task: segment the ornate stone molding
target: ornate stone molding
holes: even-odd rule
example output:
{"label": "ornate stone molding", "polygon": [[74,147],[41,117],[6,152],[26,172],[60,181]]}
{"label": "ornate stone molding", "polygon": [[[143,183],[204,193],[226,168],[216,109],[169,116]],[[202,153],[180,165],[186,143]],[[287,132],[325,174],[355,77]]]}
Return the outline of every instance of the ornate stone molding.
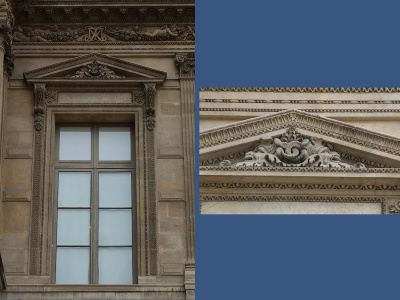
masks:
{"label": "ornate stone molding", "polygon": [[279,99],[281,100],[261,99],[200,99],[200,102],[223,103],[244,103],[277,104],[341,104],[339,105],[348,104],[359,104],[363,105],[368,104],[400,104],[400,100],[341,100],[325,100],[321,99],[313,100],[303,100],[295,99],[285,100]]}
{"label": "ornate stone molding", "polygon": [[189,22],[194,23],[195,19],[195,6],[194,1],[175,0],[163,1],[147,1],[143,0],[135,1],[115,1],[100,0],[94,1],[70,1],[66,0],[56,1],[20,0],[13,3],[17,18],[18,24],[35,23],[43,24],[48,23],[66,24],[71,23],[96,23],[94,24],[127,23],[131,24],[140,23],[161,23],[165,22],[174,23],[178,23]]}
{"label": "ornate stone molding", "polygon": [[156,85],[154,84],[145,84],[146,104],[146,109],[145,107],[146,113],[146,126],[148,130],[152,131],[155,127],[155,121],[156,123],[155,117],[154,102],[156,90]]}
{"label": "ornate stone molding", "polygon": [[400,92],[400,88],[394,87],[370,88],[361,87],[359,88],[328,88],[330,87],[322,88],[310,88],[306,87],[302,88],[301,87],[293,88],[276,88],[270,87],[272,88],[200,88],[199,90],[203,92],[256,92],[262,92],[285,93],[391,93],[395,92],[396,93]]}
{"label": "ornate stone molding", "polygon": [[179,70],[179,76],[182,78],[186,78],[184,77],[190,78],[194,78],[195,76],[195,53],[191,52],[192,53],[180,54],[176,54],[175,60],[175,64]]}
{"label": "ornate stone molding", "polygon": [[[400,113],[400,109],[378,109],[380,108],[372,109],[317,109],[302,109],[302,111],[311,113]],[[223,112],[245,112],[266,113],[271,113],[285,111],[285,109],[280,109],[248,108],[200,108],[199,111],[209,111],[216,112],[214,111]]]}
{"label": "ornate stone molding", "polygon": [[297,110],[287,110],[282,112],[250,119],[245,121],[238,122],[232,125],[219,127],[219,128],[207,130],[200,134],[200,149],[224,144],[253,136],[265,134],[275,130],[284,129],[290,126],[310,131],[347,142],[395,155],[400,156],[400,139],[358,127],[353,125]]}
{"label": "ornate stone molding", "polygon": [[400,174],[400,168],[335,168],[313,167],[257,167],[257,166],[250,168],[232,168],[229,166],[200,166],[200,171],[224,171],[237,172],[239,173],[244,171],[249,172],[261,172],[259,171],[268,172],[302,172],[325,173],[358,173],[391,174]]}
{"label": "ornate stone molding", "polygon": [[338,168],[366,168],[362,163],[357,163],[353,166],[342,162],[338,153],[329,148],[322,145],[322,139],[315,137],[306,138],[293,127],[289,127],[279,138],[274,138],[267,136],[260,138],[258,146],[252,151],[246,153],[243,161],[233,164],[229,160],[225,160],[220,163],[220,166],[245,167],[269,167],[273,166],[294,167],[315,167]]}
{"label": "ornate stone molding", "polygon": [[12,37],[14,42],[35,43],[41,43],[56,42],[60,43],[81,42],[115,42],[119,41],[123,42],[152,41],[195,41],[195,30],[193,26],[189,25],[181,25],[171,24],[158,27],[145,27],[137,25],[133,27],[101,26],[68,27],[57,25],[36,27],[38,28],[17,26],[14,31]]}
{"label": "ornate stone molding", "polygon": [[[70,81],[78,81],[82,79],[92,80],[104,79],[108,81],[107,83],[102,83],[101,86],[105,87],[114,83],[112,82],[118,83],[119,79],[125,86],[127,81],[137,85],[140,82],[155,82],[160,83],[164,81],[166,77],[166,73],[119,59],[110,56],[97,53],[92,53],[48,66],[24,73],[25,78],[29,82],[47,82],[56,81],[59,85],[63,80],[65,85]],[[112,68],[114,72],[118,72],[118,78],[111,76],[97,77],[95,76],[79,78],[66,77],[66,75],[71,75],[71,73],[75,75],[76,69],[81,69],[84,65],[87,69],[87,65],[95,62],[98,65],[106,66],[108,69]],[[125,77],[121,77],[123,73]]]}
{"label": "ornate stone molding", "polygon": [[30,256],[29,275],[41,275],[42,265],[41,261],[42,247],[42,229],[41,224],[43,217],[43,176],[44,144],[44,119],[46,91],[46,83],[36,83],[34,86],[34,125],[35,129],[34,140],[34,154],[33,177],[32,215],[31,222],[30,249]]}
{"label": "ornate stone molding", "polygon": [[373,184],[338,184],[308,183],[265,183],[267,182],[258,183],[230,182],[201,182],[199,187],[205,189],[217,190],[226,189],[256,189],[265,190],[269,189],[288,190],[315,190],[332,191],[345,190],[368,191],[400,191],[400,185],[391,185],[381,184],[377,185]]}

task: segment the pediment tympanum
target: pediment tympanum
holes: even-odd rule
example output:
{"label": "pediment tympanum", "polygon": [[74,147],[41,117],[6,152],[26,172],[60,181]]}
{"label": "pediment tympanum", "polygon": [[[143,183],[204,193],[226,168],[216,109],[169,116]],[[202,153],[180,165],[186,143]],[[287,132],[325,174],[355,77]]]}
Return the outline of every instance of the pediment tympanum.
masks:
{"label": "pediment tympanum", "polygon": [[161,83],[166,79],[166,73],[161,71],[132,63],[103,54],[93,53],[55,64],[24,73],[27,83],[47,83],[48,85],[55,84],[93,84],[106,82],[112,84],[116,84]]}
{"label": "pediment tympanum", "polygon": [[286,111],[255,118],[208,130],[200,133],[200,165],[204,167],[222,167],[227,170],[257,168],[267,168],[271,170],[285,168],[301,167],[306,168],[347,169],[351,170],[375,168],[400,168],[400,139],[365,129],[346,123],[313,114],[295,110]]}

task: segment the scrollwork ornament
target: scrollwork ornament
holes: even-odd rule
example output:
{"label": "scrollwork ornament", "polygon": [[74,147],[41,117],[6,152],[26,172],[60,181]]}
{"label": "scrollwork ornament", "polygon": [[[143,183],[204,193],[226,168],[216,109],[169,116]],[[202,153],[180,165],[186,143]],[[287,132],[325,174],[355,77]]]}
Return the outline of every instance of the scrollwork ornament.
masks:
{"label": "scrollwork ornament", "polygon": [[75,75],[66,75],[65,78],[78,79],[122,79],[126,77],[123,75],[117,75],[114,71],[110,69],[106,66],[97,62],[98,61],[94,61],[91,63],[86,65],[77,71],[76,70]]}
{"label": "scrollwork ornament", "polygon": [[179,69],[180,77],[194,77],[195,75],[195,54],[193,53],[180,54],[182,53],[176,55],[175,60],[175,64],[178,69]]}
{"label": "scrollwork ornament", "polygon": [[145,101],[145,92],[143,91],[136,91],[133,93],[133,97],[134,101],[135,102],[140,105],[143,105]]}
{"label": "scrollwork ornament", "polygon": [[154,109],[147,109],[146,112],[146,126],[148,130],[153,131],[155,127],[155,118]]}
{"label": "scrollwork ornament", "polygon": [[400,200],[395,200],[394,202],[388,205],[388,210],[389,214],[400,214]]}
{"label": "scrollwork ornament", "polygon": [[[339,154],[332,150],[333,146],[330,145],[331,148],[324,146],[321,138],[313,137],[307,138],[297,131],[297,129],[291,126],[282,134],[280,138],[273,138],[269,136],[262,137],[259,141],[260,144],[252,151],[245,153],[244,161],[233,164],[231,164],[229,160],[225,160],[220,163],[220,167],[231,166],[235,168],[260,167],[313,167],[336,168],[365,168],[365,164],[359,163],[352,165],[342,162]],[[296,115],[292,113],[291,117]]]}
{"label": "scrollwork ornament", "polygon": [[37,131],[43,130],[42,129],[44,125],[44,118],[43,114],[39,113],[36,113],[34,116],[34,126]]}
{"label": "scrollwork ornament", "polygon": [[145,84],[146,105],[146,125],[147,129],[151,131],[154,130],[155,126],[155,117],[154,102],[156,90],[156,85],[154,84]]}

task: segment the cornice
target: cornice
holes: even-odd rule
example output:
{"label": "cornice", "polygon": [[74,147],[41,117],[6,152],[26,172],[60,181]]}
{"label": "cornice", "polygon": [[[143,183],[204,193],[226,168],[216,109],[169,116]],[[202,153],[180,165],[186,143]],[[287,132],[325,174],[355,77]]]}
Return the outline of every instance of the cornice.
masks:
{"label": "cornice", "polygon": [[200,149],[226,144],[250,137],[265,134],[274,131],[287,128],[291,126],[309,131],[361,146],[395,155],[400,157],[400,139],[387,135],[369,130],[350,124],[313,114],[297,110],[287,110],[285,111],[259,117],[207,130],[200,133]]}
{"label": "cornice", "polygon": [[[221,171],[227,171],[231,174],[235,174],[235,173],[239,175],[244,172],[253,172],[258,173],[262,172],[263,174],[268,173],[278,173],[282,172],[289,173],[299,172],[312,173],[356,173],[354,174],[362,173],[385,174],[400,174],[400,168],[359,168],[361,169],[353,168],[334,168],[312,167],[238,167],[234,169],[230,167],[226,166],[199,166],[200,171],[214,171],[212,172]],[[216,176],[219,174],[215,173],[214,175]]]}
{"label": "cornice", "polygon": [[374,87],[368,87],[370,88],[362,87],[357,88],[353,87],[336,87],[338,88],[330,87],[271,87],[269,88],[199,88],[200,92],[253,92],[276,93],[392,93],[396,93],[400,92],[400,87],[380,87],[382,88]]}
{"label": "cornice", "polygon": [[40,1],[28,1],[14,2],[13,6],[16,14],[17,24],[62,24],[81,23],[86,24],[90,22],[103,25],[109,23],[123,23],[127,24],[144,23],[175,23],[190,22],[194,24],[195,18],[195,4],[193,0],[177,0],[153,1],[141,0],[137,1],[125,0],[110,0],[82,1],[54,0]]}
{"label": "cornice", "polygon": [[[91,54],[85,55],[72,59],[34,70],[24,73],[24,75],[28,82],[33,80],[38,81],[50,78],[57,79],[60,77],[56,74],[59,72],[65,72],[70,69],[78,67],[96,61],[110,67],[117,68],[125,72],[132,73],[132,77],[137,73],[144,76],[148,76],[147,82],[158,81],[164,81],[166,78],[166,73],[164,72],[153,69],[135,64],[119,59],[110,56],[97,53],[93,53]],[[69,78],[64,77],[64,80],[69,80]],[[130,76],[127,76],[128,79]]]}
{"label": "cornice", "polygon": [[200,182],[199,188],[205,189],[219,191],[227,189],[229,190],[236,189],[244,190],[249,189],[253,190],[256,189],[260,189],[264,190],[267,189],[290,190],[325,190],[323,191],[331,190],[332,192],[340,190],[368,191],[393,191],[395,192],[400,191],[400,185],[378,184],[355,184],[333,183],[326,184],[322,183],[272,183],[264,182],[260,183],[256,182],[255,183],[237,182]]}

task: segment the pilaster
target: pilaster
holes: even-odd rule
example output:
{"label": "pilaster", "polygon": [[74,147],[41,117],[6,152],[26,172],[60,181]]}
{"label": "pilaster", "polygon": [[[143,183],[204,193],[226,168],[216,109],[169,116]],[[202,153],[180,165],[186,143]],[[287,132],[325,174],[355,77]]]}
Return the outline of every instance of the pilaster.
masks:
{"label": "pilaster", "polygon": [[186,295],[188,299],[194,299],[195,281],[195,213],[194,209],[195,205],[195,131],[195,53],[188,53],[186,54],[177,54],[175,62],[179,72],[181,92],[182,118],[184,154],[185,189],[186,213],[187,247],[187,262],[185,266],[185,281]]}

